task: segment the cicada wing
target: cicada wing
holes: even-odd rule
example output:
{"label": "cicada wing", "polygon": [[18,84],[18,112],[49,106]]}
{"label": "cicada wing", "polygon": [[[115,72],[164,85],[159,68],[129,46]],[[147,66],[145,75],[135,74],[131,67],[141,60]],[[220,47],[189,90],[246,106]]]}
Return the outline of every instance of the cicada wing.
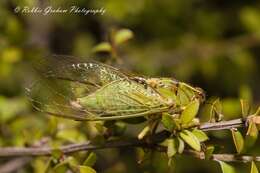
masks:
{"label": "cicada wing", "polygon": [[161,96],[150,87],[131,80],[128,75],[122,73],[117,69],[101,63],[93,62],[81,62],[71,57],[55,55],[41,61],[39,71],[41,72],[43,78],[32,85],[28,90],[28,95],[36,109],[49,114],[62,117],[78,120],[95,120],[118,119],[133,117],[144,116],[151,113],[159,112],[166,108],[166,105]]}
{"label": "cicada wing", "polygon": [[32,102],[34,107],[38,110],[53,115],[68,118],[79,120],[90,120],[98,116],[89,112],[74,101],[78,98],[84,97],[92,93],[101,88],[105,85],[113,81],[120,79],[128,78],[128,76],[121,72],[117,69],[113,67],[101,63],[95,62],[83,62],[73,57],[60,55],[53,55],[39,60],[35,63],[37,71],[40,72],[41,78],[28,87],[27,94]]}
{"label": "cicada wing", "polygon": [[47,79],[40,79],[42,80],[35,81],[31,86],[27,88],[27,95],[31,101],[34,108],[40,112],[44,112],[51,115],[67,118],[77,120],[84,120],[91,119],[92,116],[93,118],[93,114],[91,114],[86,110],[85,110],[79,105],[75,103],[76,98],[72,88],[70,82],[66,81],[59,81],[51,79],[45,80]]}
{"label": "cicada wing", "polygon": [[110,83],[93,93],[87,96],[78,99],[78,103],[87,110],[93,114],[97,114],[104,117],[112,116],[126,116],[124,117],[144,116],[149,114],[156,113],[164,111],[169,108],[168,107],[167,103],[152,87],[146,86],[131,80],[124,79],[118,80]]}
{"label": "cicada wing", "polygon": [[113,67],[97,62],[85,62],[70,56],[60,55],[54,55],[41,59],[39,64],[37,61],[37,70],[40,71],[44,78],[54,78],[59,80],[63,80],[70,81],[75,84],[73,87],[76,91],[78,87],[80,91],[82,85],[88,86],[88,90],[85,90],[85,92],[90,93],[103,86],[111,82],[119,79],[128,78],[128,76],[117,69]]}

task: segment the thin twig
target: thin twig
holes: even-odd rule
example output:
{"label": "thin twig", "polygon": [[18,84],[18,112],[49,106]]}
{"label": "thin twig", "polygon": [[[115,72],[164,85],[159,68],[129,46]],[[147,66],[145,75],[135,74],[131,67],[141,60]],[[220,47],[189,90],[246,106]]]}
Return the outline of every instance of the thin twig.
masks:
{"label": "thin twig", "polygon": [[0,165],[0,172],[3,173],[10,173],[15,171],[18,170],[23,167],[31,161],[33,159],[30,157],[18,157],[20,158],[16,158],[11,160],[7,162],[2,165]]}
{"label": "thin twig", "polygon": [[246,127],[246,121],[248,120],[240,118],[238,119],[236,119],[227,121],[223,121],[215,123],[204,123],[199,126],[200,129],[204,131],[214,131],[218,130],[229,129],[241,127]]}
{"label": "thin twig", "polygon": [[[213,154],[210,159],[213,160],[223,161],[228,162],[248,162],[255,161],[259,162],[260,160],[260,156],[243,155],[231,154]],[[205,158],[205,154],[202,152],[198,152],[191,150],[185,150],[184,154],[193,156],[193,157],[204,160]]]}
{"label": "thin twig", "polygon": [[[108,141],[105,143],[100,145],[92,144],[88,142],[79,144],[71,144],[62,146],[58,148],[44,147],[26,147],[28,148],[22,147],[6,147],[0,148],[0,157],[4,157],[35,156],[48,156],[52,155],[53,151],[57,150],[57,149],[61,151],[65,154],[69,154],[74,152],[94,150],[109,148],[135,147],[154,148],[156,149],[155,145],[167,138],[170,134],[166,131],[162,131],[154,135],[151,139],[152,143],[148,143],[144,140],[139,140],[136,138],[125,140],[120,140]],[[214,123],[205,123],[200,125],[199,128],[204,131],[220,130],[225,129],[229,129],[237,127],[246,127],[246,120],[242,119],[235,119],[232,120]],[[248,162],[253,160],[260,161],[260,156],[244,156],[233,154],[214,154],[211,159],[216,160],[229,161],[227,162],[238,161]],[[205,156],[203,152],[198,152],[188,150],[184,153],[190,155],[200,159],[205,159]]]}
{"label": "thin twig", "polygon": [[70,154],[70,153],[82,151],[93,150],[109,148],[118,148],[132,146],[130,147],[140,146],[144,144],[140,141],[136,140],[126,141],[109,141],[102,145],[94,145],[89,143],[89,142],[78,144],[71,144],[62,146],[58,148],[44,147],[8,147],[0,148],[0,157],[7,157],[26,156],[47,156],[52,155],[53,151],[58,150],[62,151],[62,153],[66,154]]}
{"label": "thin twig", "polygon": [[[103,145],[93,145],[88,143],[74,144],[66,145],[59,148],[64,154],[69,154],[75,152],[91,150],[95,150],[109,148],[135,147],[154,148],[159,151],[164,151],[167,149],[164,147],[155,147],[155,145],[149,144],[143,141],[141,141],[137,139],[130,139],[132,140],[124,141],[110,141]],[[46,147],[40,148],[25,148],[12,147],[8,148],[1,148],[0,151],[0,157],[4,157],[35,156],[47,156],[51,155],[55,148]],[[243,162],[260,161],[260,156],[239,155],[233,154],[213,154],[210,159],[215,160],[219,160],[227,162]],[[203,152],[199,152],[191,150],[185,150],[184,154],[192,156],[196,158],[204,160],[205,159],[205,155]]]}

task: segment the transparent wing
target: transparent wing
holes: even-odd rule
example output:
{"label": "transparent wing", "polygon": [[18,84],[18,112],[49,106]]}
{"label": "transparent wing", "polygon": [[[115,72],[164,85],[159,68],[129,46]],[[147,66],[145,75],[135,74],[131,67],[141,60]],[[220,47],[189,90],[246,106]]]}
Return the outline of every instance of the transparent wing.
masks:
{"label": "transparent wing", "polygon": [[[38,110],[52,115],[79,120],[95,120],[116,119],[141,116],[163,109],[164,104],[159,94],[154,91],[153,89],[136,82],[130,80],[128,76],[121,72],[117,69],[97,62],[81,62],[70,57],[62,56],[53,56],[53,57],[45,59],[39,63],[38,68],[42,75],[41,79],[33,83],[33,85],[28,88],[28,95],[32,102],[34,107]],[[83,102],[79,100],[88,100]]]}
{"label": "transparent wing", "polygon": [[88,87],[88,91],[84,91],[90,93],[106,84],[119,79],[128,78],[128,76],[117,69],[113,67],[97,62],[85,62],[80,60],[73,57],[60,55],[53,55],[40,60],[40,64],[38,61],[37,70],[40,71],[42,75],[46,78],[54,78],[56,79],[70,81],[76,84],[72,86],[75,91],[81,90],[83,85]]}

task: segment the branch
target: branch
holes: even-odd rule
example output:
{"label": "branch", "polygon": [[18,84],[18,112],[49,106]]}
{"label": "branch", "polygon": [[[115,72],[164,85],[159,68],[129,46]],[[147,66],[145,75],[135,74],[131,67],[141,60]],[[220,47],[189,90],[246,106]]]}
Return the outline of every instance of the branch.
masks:
{"label": "branch", "polygon": [[[7,157],[28,156],[49,156],[57,149],[63,152],[63,154],[69,154],[75,152],[83,151],[94,150],[109,148],[113,148],[132,147],[140,147],[138,146],[145,147],[151,147],[151,144],[149,144],[145,141],[143,140],[139,140],[136,138],[131,138],[133,139],[121,140],[107,141],[103,144],[98,145],[96,144],[90,144],[90,142],[87,142],[79,144],[72,144],[61,146],[60,148],[42,147],[0,147],[0,158],[3,157]],[[157,143],[162,141],[168,137],[170,133],[166,131],[162,131],[154,135],[150,140],[154,142],[152,143]]]}
{"label": "branch", "polygon": [[[245,162],[260,161],[260,156],[243,155],[231,154],[213,154],[210,159],[213,160],[215,160],[227,162]],[[204,160],[205,158],[205,154],[203,152],[199,152],[192,150],[186,150],[185,149],[184,154],[192,156],[199,159]]]}
{"label": "branch", "polygon": [[241,127],[246,127],[247,125],[246,126],[247,119],[239,118],[240,119],[236,119],[227,121],[223,121],[215,123],[204,123],[199,126],[199,130],[200,129],[204,131],[214,131],[218,130],[229,129]]}
{"label": "branch", "polygon": [[[37,156],[48,156],[52,155],[53,151],[58,149],[64,153],[62,154],[68,154],[81,151],[95,150],[109,148],[137,147],[150,148],[154,148],[160,151],[166,149],[159,147],[160,149],[156,145],[160,142],[169,137],[170,133],[166,131],[163,131],[158,133],[151,137],[150,142],[143,140],[139,140],[135,138],[124,140],[120,140],[108,141],[105,143],[100,145],[92,144],[89,142],[78,144],[72,144],[61,146],[60,148],[42,147],[26,147],[28,148],[20,147],[8,147],[0,148],[0,157],[4,157]],[[241,119],[237,119],[226,121],[214,123],[205,123],[200,125],[199,128],[204,131],[208,131],[228,129],[239,127],[246,127],[246,120],[239,118]],[[235,161],[239,161],[248,162],[253,160],[256,161],[260,161],[260,156],[244,156],[232,154],[214,154],[211,159],[216,160],[220,160],[230,162]],[[200,159],[205,159],[205,156],[203,152],[198,152],[190,150],[185,150],[185,154],[193,156]]]}
{"label": "branch", "polygon": [[3,173],[11,173],[17,170],[18,170],[23,167],[31,161],[33,159],[30,157],[19,157],[7,162],[0,166],[0,172]]}
{"label": "branch", "polygon": [[133,147],[142,146],[144,142],[139,141],[136,139],[137,140],[121,141],[109,141],[102,145],[94,145],[89,143],[89,142],[78,144],[72,144],[61,146],[60,148],[42,147],[15,147],[10,147],[0,148],[0,157],[6,157],[25,156],[48,156],[52,155],[53,151],[57,150],[57,149],[61,151],[65,154],[69,154],[75,152],[91,150],[103,149],[108,148],[114,148],[129,147]]}

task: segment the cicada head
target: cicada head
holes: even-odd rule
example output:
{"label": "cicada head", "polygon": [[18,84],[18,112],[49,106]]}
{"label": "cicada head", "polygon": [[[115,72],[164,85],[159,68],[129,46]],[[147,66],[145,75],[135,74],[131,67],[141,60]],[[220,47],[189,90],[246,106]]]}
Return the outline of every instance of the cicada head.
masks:
{"label": "cicada head", "polygon": [[177,90],[176,95],[179,102],[182,106],[187,104],[195,99],[198,99],[202,104],[205,100],[205,94],[204,90],[198,87],[194,87],[186,83],[182,82],[180,82],[177,86]]}
{"label": "cicada head", "polygon": [[202,104],[206,99],[206,95],[205,92],[202,88],[196,87],[194,88],[196,93],[196,98],[198,98]]}
{"label": "cicada head", "polygon": [[172,101],[178,105],[183,106],[187,105],[191,101],[195,99],[198,99],[201,103],[204,102],[205,98],[205,93],[201,88],[195,87],[183,82],[180,82],[172,78],[149,78],[151,79],[147,79],[147,84],[149,84],[151,86],[164,97],[170,101]]}

